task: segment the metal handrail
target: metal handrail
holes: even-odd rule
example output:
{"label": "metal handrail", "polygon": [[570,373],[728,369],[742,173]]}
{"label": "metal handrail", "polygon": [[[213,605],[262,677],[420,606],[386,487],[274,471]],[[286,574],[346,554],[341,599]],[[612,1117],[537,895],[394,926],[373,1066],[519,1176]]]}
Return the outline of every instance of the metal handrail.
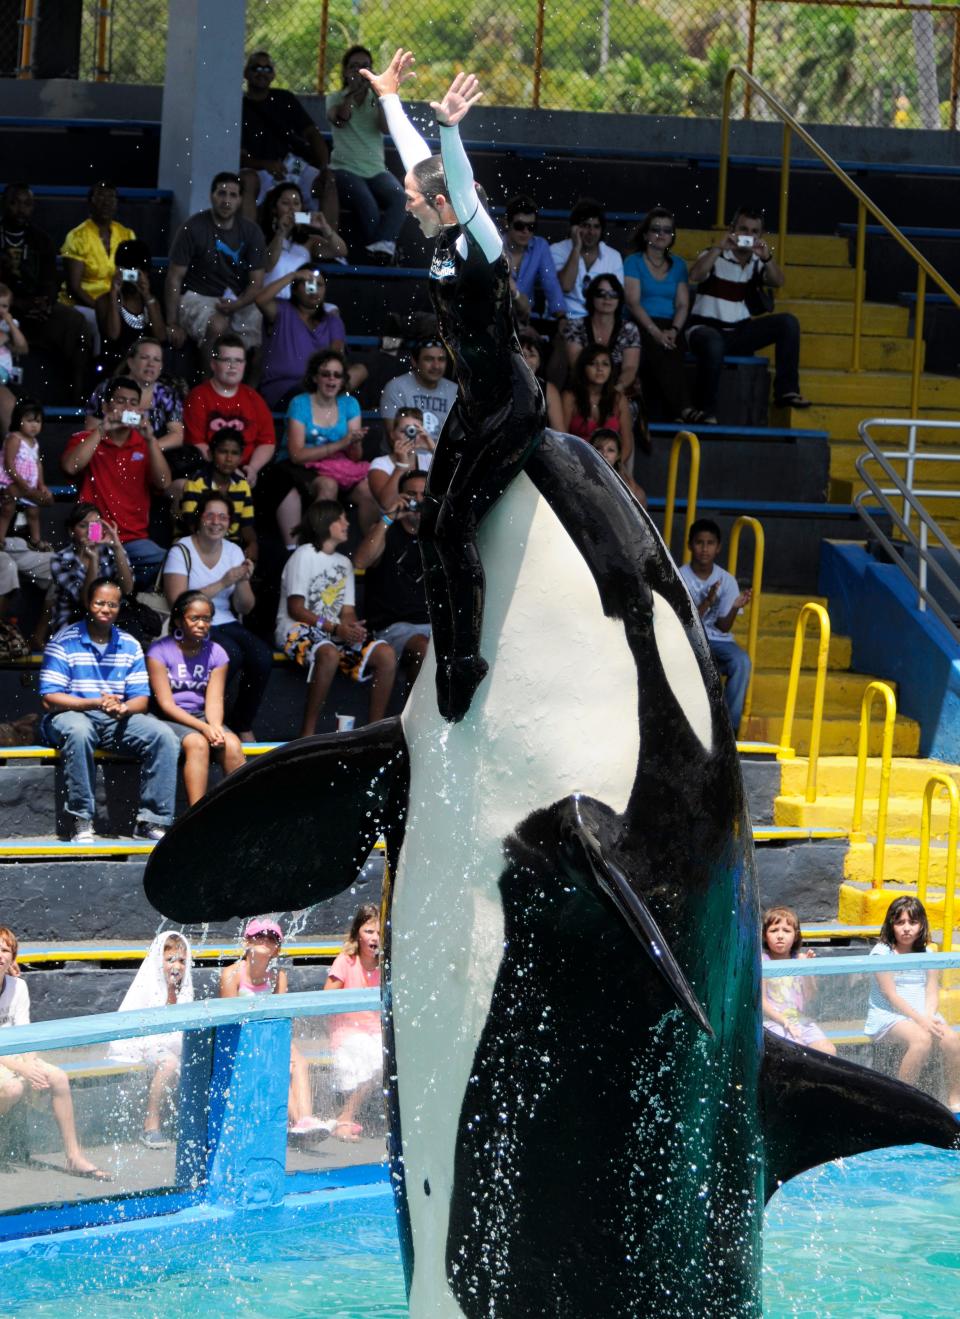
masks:
{"label": "metal handrail", "polygon": [[880,681],[870,681],[864,691],[861,707],[853,815],[849,838],[851,843],[867,841],[863,828],[863,816],[871,715],[875,699],[881,696],[884,702],[884,719],[872,885],[876,889],[882,888],[886,834],[886,828],[895,724],[897,710],[895,693],[887,683]]}
{"label": "metal handrail", "polygon": [[825,695],[825,685],[831,632],[829,616],[826,609],[818,603],[808,602],[800,610],[796,624],[778,759],[791,760],[795,758],[795,749],[792,744],[793,724],[799,683],[802,654],[807,620],[816,617],[820,628],[805,796],[806,803],[816,802],[816,782]]}
{"label": "metal handrail", "polygon": [[917,890],[917,897],[921,903],[926,903],[928,883],[932,808],[933,798],[938,789],[946,788],[949,798],[948,835],[944,892],[943,936],[943,952],[950,952],[952,948],[954,914],[956,888],[958,821],[960,817],[960,793],[955,782],[947,775],[941,772],[935,772],[928,778],[924,788],[922,807]]}
{"label": "metal handrail", "polygon": [[728,572],[736,578],[741,530],[745,527],[750,527],[754,536],[754,557],[748,620],[747,652],[750,662],[750,676],[744,700],[741,719],[745,720],[751,713],[757,651],[765,544],[764,530],[759,520],[751,516],[741,515],[736,519],[731,530],[728,555]]}
{"label": "metal handrail", "polygon": [[[960,490],[915,488],[914,480],[917,464],[925,462],[960,462],[960,452],[916,448],[917,432],[924,429],[960,430],[960,422],[926,420],[912,417],[907,419],[875,418],[861,422],[858,431],[867,451],[858,456],[855,469],[867,488],[854,496],[854,504],[861,518],[917,592],[917,607],[923,612],[929,607],[938,617],[956,642],[960,645],[960,627],[928,587],[931,572],[955,606],[955,615],[960,617],[960,554],[923,502],[924,498],[960,499]],[[908,447],[898,450],[882,449],[871,434],[871,430],[884,427],[908,428]],[[880,506],[917,554],[916,570],[906,558],[904,542],[896,541],[889,535],[871,507],[871,501]],[[888,483],[883,486],[871,469],[874,464],[880,468]],[[945,567],[931,551],[931,543],[947,562]],[[893,466],[894,462],[905,463],[906,470],[902,476]],[[916,518],[917,531],[912,524],[913,514]]]}
{"label": "metal handrail", "polygon": [[855,282],[861,301],[855,302],[850,371],[859,371],[862,330],[862,299],[865,283],[865,237],[868,212],[878,221],[917,265],[917,302],[914,320],[914,346],[912,366],[910,412],[915,415],[919,408],[926,284],[928,277],[948,296],[955,306],[960,307],[960,295],[800,123],[777,98],[767,91],[747,69],[735,64],[729,68],[724,80],[721,142],[716,225],[721,228],[726,222],[729,146],[733,81],[740,77],[752,92],[757,94],[783,123],[783,134],[779,205],[778,258],[781,267],[785,260],[789,196],[789,178],[792,135],[796,135],[807,147],[858,200]]}
{"label": "metal handrail", "polygon": [[680,562],[684,564],[691,562],[691,551],[688,542],[690,529],[696,518],[696,513],[701,455],[700,444],[697,435],[690,431],[678,431],[672,442],[669,459],[665,503],[663,539],[669,551],[671,546],[676,499],[680,450],[685,442],[690,447],[690,468],[688,478],[687,504],[684,531],[684,542]]}

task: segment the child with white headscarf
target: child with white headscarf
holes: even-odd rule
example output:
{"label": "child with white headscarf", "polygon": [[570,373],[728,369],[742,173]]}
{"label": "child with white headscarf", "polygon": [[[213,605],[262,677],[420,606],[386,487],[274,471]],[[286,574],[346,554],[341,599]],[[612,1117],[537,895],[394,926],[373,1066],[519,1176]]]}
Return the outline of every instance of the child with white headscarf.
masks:
{"label": "child with white headscarf", "polygon": [[[192,951],[187,937],[181,933],[168,931],[157,935],[126,993],[120,1006],[120,1011],[142,1010],[192,1002],[194,998]],[[149,1089],[141,1143],[152,1149],[164,1148],[170,1143],[161,1132],[161,1105],[178,1080],[182,1047],[182,1032],[170,1032],[140,1036],[114,1042],[111,1046],[112,1055],[121,1060],[153,1065],[155,1069]]]}

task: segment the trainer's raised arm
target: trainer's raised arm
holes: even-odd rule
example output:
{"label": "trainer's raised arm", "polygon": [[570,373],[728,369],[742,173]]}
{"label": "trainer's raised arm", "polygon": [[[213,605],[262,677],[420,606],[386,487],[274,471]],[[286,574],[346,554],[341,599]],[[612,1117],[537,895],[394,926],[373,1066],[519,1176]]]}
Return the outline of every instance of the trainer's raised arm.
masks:
{"label": "trainer's raised arm", "polygon": [[476,187],[471,166],[460,137],[459,125],[470,109],[482,95],[476,75],[460,73],[455,78],[441,101],[431,103],[440,127],[441,155],[449,202],[462,228],[468,231],[491,263],[502,256],[502,236],[480,200]]}
{"label": "trainer's raised arm", "polygon": [[429,147],[408,118],[399,99],[399,88],[406,81],[416,76],[412,66],[415,62],[414,54],[399,47],[382,74],[376,74],[363,68],[359,72],[371,85],[380,99],[388,130],[407,172],[431,154]]}
{"label": "trainer's raised arm", "polygon": [[441,127],[452,127],[460,123],[471,107],[483,94],[479,87],[479,82],[474,74],[458,73],[440,102],[431,102],[431,106]]}

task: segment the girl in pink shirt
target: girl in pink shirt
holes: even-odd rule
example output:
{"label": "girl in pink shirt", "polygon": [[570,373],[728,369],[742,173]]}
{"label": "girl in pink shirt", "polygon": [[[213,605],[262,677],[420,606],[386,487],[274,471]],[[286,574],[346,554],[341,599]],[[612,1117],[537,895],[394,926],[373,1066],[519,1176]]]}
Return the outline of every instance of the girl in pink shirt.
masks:
{"label": "girl in pink shirt", "polygon": [[[331,1019],[330,1039],[337,1088],[346,1095],[344,1105],[338,1117],[334,1135],[342,1141],[357,1142],[362,1134],[362,1127],[356,1120],[357,1112],[375,1084],[382,1080],[382,1046],[379,1014],[373,1012],[343,1013]],[[380,929],[378,908],[372,904],[362,904],[355,914],[341,951],[328,973],[325,990],[380,987]]]}

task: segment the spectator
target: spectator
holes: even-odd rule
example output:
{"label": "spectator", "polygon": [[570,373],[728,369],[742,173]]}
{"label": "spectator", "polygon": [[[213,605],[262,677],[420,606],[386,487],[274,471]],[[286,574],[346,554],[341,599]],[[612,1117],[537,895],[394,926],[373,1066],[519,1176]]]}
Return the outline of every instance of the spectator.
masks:
{"label": "spectator", "polygon": [[646,508],[647,504],[645,492],[629,472],[625,471],[622,462],[621,437],[618,431],[609,428],[599,427],[590,436],[590,444],[621,478],[638,501]]}
{"label": "spectator", "polygon": [[628,473],[632,472],[633,462],[632,418],[629,406],[623,394],[616,388],[615,375],[609,350],[601,345],[594,345],[583,350],[577,360],[573,373],[572,388],[563,392],[562,399],[565,431],[589,441],[598,428],[612,429],[620,436],[622,469]]}
{"label": "spectator", "polygon": [[504,251],[510,267],[513,293],[525,297],[529,313],[534,316],[550,316],[562,322],[566,314],[566,302],[546,240],[535,235],[538,209],[536,202],[530,196],[520,195],[506,203],[506,231],[504,237]]}
{"label": "spectator", "polygon": [[682,334],[689,312],[690,303],[687,264],[671,251],[676,239],[674,215],[664,207],[653,207],[647,214],[631,240],[638,248],[624,262],[626,304],[639,327],[641,338],[641,369],[645,397],[662,395],[669,417],[689,424],[703,421],[703,414],[691,405],[685,381],[683,359],[685,346]]}
{"label": "spectator", "polygon": [[[283,276],[263,289],[257,300],[268,330],[264,351],[263,370],[260,392],[271,408],[285,411],[295,393],[299,392],[307,359],[318,350],[332,348],[343,354],[346,329],[336,307],[325,303],[326,283],[323,272],[308,265]],[[279,292],[289,288],[291,296],[286,300],[279,299]]]}
{"label": "spectator", "polygon": [[115,524],[102,518],[98,509],[91,503],[79,502],[70,509],[65,524],[72,543],[52,556],[51,564],[54,592],[51,610],[51,630],[54,634],[68,624],[80,621],[86,614],[88,590],[95,580],[105,580],[118,583],[123,596],[132,595],[134,588],[133,575]]}
{"label": "spectator", "polygon": [[417,408],[400,408],[388,432],[389,454],[375,458],[370,466],[368,481],[371,492],[383,511],[388,512],[396,503],[400,482],[405,474],[412,470],[427,473],[431,464],[435,445],[423,428],[423,415]]}
{"label": "spectator", "polygon": [[[47,612],[43,604],[51,587],[51,553],[32,549],[22,537],[8,535],[0,552],[0,654],[12,659],[22,658],[31,649],[42,649],[47,633]],[[3,621],[11,605],[13,593],[24,588],[33,595],[33,600],[20,598],[18,608],[18,626]],[[27,630],[26,614],[32,603],[36,604],[29,648],[21,635],[19,629]]]}
{"label": "spectator", "polygon": [[[146,335],[130,345],[129,354],[117,372],[136,381],[141,390],[140,410],[142,414],[139,429],[144,436],[153,435],[164,453],[174,478],[183,477],[185,470],[193,470],[199,465],[200,457],[191,451],[184,453],[184,436],[183,417],[184,396],[181,382],[163,372],[163,350],[159,340]],[[103,418],[103,398],[108,382],[104,379],[93,391],[87,403],[86,426],[93,430]]]}
{"label": "spectator", "polygon": [[415,407],[421,410],[425,429],[433,441],[437,440],[457,395],[457,385],[445,377],[448,361],[446,349],[439,338],[428,338],[421,341],[411,353],[411,371],[390,380],[381,393],[379,412],[384,421],[390,423],[401,407]]}
{"label": "spectator", "polygon": [[25,356],[29,350],[29,345],[12,311],[12,290],[6,285],[0,283],[0,432],[6,433],[10,427],[12,414],[17,397],[14,387],[20,382],[21,369],[16,362],[16,356]]}
{"label": "spectator", "polygon": [[164,550],[148,537],[151,489],[162,491],[170,486],[171,473],[161,448],[151,429],[144,435],[141,431],[141,388],[133,378],[116,376],[106,383],[103,393],[103,418],[97,426],[72,436],[60,463],[70,477],[83,473],[78,498],[96,506],[101,515],[115,523],[132,568],[137,587],[141,589],[151,586],[164,559]]}
{"label": "spectator", "polygon": [[[120,1005],[119,1011],[140,1011],[188,1003],[194,1000],[192,952],[186,934],[165,931],[156,935]],[[109,1047],[111,1057],[123,1062],[153,1068],[140,1143],[150,1149],[162,1149],[170,1144],[161,1132],[161,1110],[165,1099],[169,1099],[179,1074],[182,1049],[182,1031],[159,1034],[142,1035],[123,1040],[112,1041]]]}
{"label": "spectator", "polygon": [[[345,1097],[344,1105],[336,1120],[334,1135],[339,1140],[355,1144],[362,1135],[362,1126],[356,1121],[363,1103],[383,1076],[383,1050],[379,1011],[337,1014],[329,1019],[330,1042],[337,1088]],[[325,991],[377,988],[380,984],[380,939],[379,910],[372,904],[361,904],[355,913],[341,951],[330,967],[324,987]]]}
{"label": "spectator", "polygon": [[116,251],[116,268],[108,290],[96,298],[95,309],[102,346],[99,368],[108,374],[121,365],[145,335],[162,343],[166,341],[167,329],[159,299],[153,294],[150,284],[151,259],[149,249],[142,241],[134,239],[120,243]]}
{"label": "spectator", "polygon": [[241,438],[243,444],[242,471],[253,489],[263,467],[273,458],[276,448],[275,430],[270,410],[258,392],[243,382],[246,360],[242,339],[236,335],[223,335],[214,342],[211,363],[211,377],[190,391],[184,407],[184,427],[186,443],[197,447],[206,460],[210,460],[209,441],[214,433],[228,429]]}
{"label": "spectator", "polygon": [[583,319],[588,313],[585,296],[591,280],[602,274],[613,275],[623,283],[623,262],[619,253],[601,241],[606,221],[605,211],[600,203],[590,198],[581,198],[575,203],[570,215],[571,237],[551,245],[551,252],[561,286],[565,295],[567,316],[573,319]]}
{"label": "spectator", "polygon": [[411,685],[417,675],[427,650],[430,632],[420,548],[417,538],[427,480],[425,473],[412,468],[401,473],[398,492],[386,502],[384,514],[370,530],[354,554],[354,569],[364,571],[364,605],[368,626],[376,637],[392,647],[398,663],[405,664]]}
{"label": "spectator", "polygon": [[332,220],[336,222],[336,189],[329,185],[328,166],[329,156],[325,139],[295,95],[289,91],[271,87],[276,69],[267,51],[255,51],[246,60],[241,130],[241,166],[246,186],[248,173],[257,175],[245,192],[258,206],[275,183],[296,183],[303,197],[317,197]]}
{"label": "spectator", "polygon": [[21,324],[32,351],[42,350],[54,353],[68,373],[71,400],[81,399],[91,369],[93,335],[80,312],[57,301],[60,279],[57,271],[54,244],[47,234],[32,222],[34,197],[28,183],[10,182],[4,190],[0,223],[0,279],[13,290],[12,312]]}
{"label": "spectator", "polygon": [[786,279],[763,235],[762,213],[742,206],[735,214],[723,241],[704,250],[689,269],[690,281],[698,286],[692,313],[688,321],[687,342],[698,363],[698,401],[708,424],[716,424],[717,400],[724,355],[753,354],[758,348],[775,344],[774,402],[776,407],[805,408],[811,405],[799,392],[800,327],[796,317],[789,313],[754,316],[747,302],[756,304],[764,288],[783,288]]}
{"label": "spectator", "polygon": [[341,492],[357,509],[361,530],[366,531],[379,515],[379,508],[371,493],[367,477],[370,464],[362,459],[364,430],[361,426],[359,403],[345,391],[346,365],[343,355],[331,348],[316,353],[309,359],[303,381],[303,392],[296,395],[289,405],[284,439],[291,465],[310,470],[310,477],[300,477],[298,487],[303,497],[303,480],[307,479],[309,492],[313,498],[332,500]]}
{"label": "spectator", "polygon": [[365,47],[354,45],[346,51],[341,61],[342,89],[326,96],[325,108],[332,134],[333,146],[331,165],[335,173],[340,205],[350,209],[359,230],[366,260],[375,264],[389,265],[395,262],[397,239],[404,221],[406,201],[402,185],[386,168],[383,138],[387,126],[376,95],[361,75],[360,69],[372,69],[372,56]]}
{"label": "spectator", "polygon": [[243,453],[243,443],[240,437],[230,430],[222,430],[214,433],[209,443],[211,459],[198,474],[185,482],[180,509],[182,522],[192,524],[200,496],[208,492],[215,492],[226,499],[231,509],[231,518],[226,538],[242,547],[246,558],[256,564],[258,556],[258,543],[255,529],[253,499],[249,483],[239,471]]}
{"label": "spectator", "polygon": [[396,662],[392,648],[369,635],[366,624],[356,617],[353,567],[347,557],[337,551],[347,538],[349,525],[344,507],[335,501],[321,501],[308,508],[300,533],[300,544],[283,569],[275,641],[288,657],[309,670],[307,696],[299,737],[312,735],[337,668],[356,683],[372,680],[369,711],[370,723],[384,717],[395,678]]}
{"label": "spectator", "polygon": [[[308,224],[297,222],[296,215],[306,213],[303,197],[297,184],[280,183],[268,193],[258,214],[258,222],[266,243],[264,286],[305,265],[346,258],[347,248],[342,238],[331,227],[322,212],[310,212]],[[290,297],[289,286],[278,290],[276,296],[282,300]]]}
{"label": "spectator", "polygon": [[[68,1078],[63,1071],[32,1053],[4,1054],[0,1060],[0,1116],[6,1113],[22,1098],[27,1087],[36,1095],[49,1091],[53,1116],[62,1135],[67,1173],[107,1183],[113,1179],[85,1157],[77,1137],[74,1113]],[[18,941],[10,927],[0,925],[0,1029],[30,1025],[30,1004],[28,987],[16,964]]]}
{"label": "spectator", "polygon": [[254,607],[255,597],[250,585],[253,564],[239,547],[225,538],[233,515],[229,500],[215,491],[198,497],[195,516],[197,528],[192,535],[178,540],[171,548],[164,567],[164,592],[171,607],[186,590],[201,591],[212,601],[215,609],[209,636],[221,645],[230,658],[230,676],[239,678],[239,686],[230,721],[237,730],[242,741],[256,741],[253,728],[271,671],[272,655],[269,647],[257,636],[246,628],[241,621]]}
{"label": "spectator", "polygon": [[29,536],[28,543],[33,550],[49,552],[52,547],[41,538],[39,506],[49,507],[53,502],[53,496],[46,486],[38,438],[43,425],[43,407],[34,400],[24,399],[15,405],[10,422],[10,430],[4,443],[2,462],[0,466],[0,546],[4,543],[19,502],[25,506]]}
{"label": "spectator", "polygon": [[132,755],[141,761],[141,799],[134,836],[157,841],[173,819],[179,745],[172,731],[148,713],[149,685],[143,653],[138,642],[114,625],[122,601],[120,586],[99,578],[90,586],[86,620],[63,628],[46,646],[40,677],[40,693],[46,713],[38,726],[41,743],[60,749],[67,790],[66,811],[73,817],[72,838],[80,844],[95,841],[94,750],[99,747]]}
{"label": "spectator", "polygon": [[245,348],[256,349],[261,341],[261,315],[254,301],[261,287],[265,262],[264,240],[256,223],[238,214],[241,202],[239,176],[223,171],[213,177],[210,194],[211,208],[191,216],[179,229],[172,244],[166,283],[166,313],[168,342],[179,349],[188,335],[209,356],[218,338],[229,331],[238,336]]}
{"label": "spectator", "polygon": [[548,425],[554,429],[562,431],[564,426],[561,396],[555,384],[545,379],[543,369],[544,340],[534,329],[521,329],[518,337],[524,358],[537,380],[545,397]]}
{"label": "spectator", "polygon": [[[242,958],[222,970],[219,983],[219,998],[287,993],[287,972],[276,967],[283,937],[281,927],[273,920],[255,918],[247,923],[244,933],[244,949]],[[322,1121],[313,1115],[308,1063],[295,1043],[290,1044],[290,1085],[288,1095],[288,1133],[294,1135],[314,1134],[319,1138],[330,1134],[331,1123]]]}
{"label": "spectator", "polygon": [[64,289],[60,296],[61,302],[74,306],[90,324],[95,352],[99,348],[96,309],[97,299],[109,290],[116,271],[116,255],[120,244],[136,238],[134,231],[116,220],[118,194],[114,184],[102,181],[92,185],[87,194],[89,214],[87,219],[67,233],[61,248],[64,270]]}
{"label": "spectator", "polygon": [[719,672],[727,677],[724,696],[734,734],[738,734],[751,668],[750,659],[730,634],[738,613],[751,599],[751,590],[741,591],[735,578],[716,563],[722,541],[719,525],[708,519],[698,519],[690,528],[688,543],[692,553],[691,563],[683,565],[680,570],[702,622],[710,650]]}
{"label": "spectator", "polygon": [[591,344],[606,347],[616,372],[617,388],[628,398],[639,391],[637,376],[641,357],[639,332],[636,325],[623,315],[625,300],[623,285],[615,275],[596,275],[588,287],[585,297],[587,315],[582,319],[566,322],[563,329],[569,367],[573,369],[583,349]]}
{"label": "spectator", "polygon": [[229,657],[225,649],[210,637],[215,605],[202,590],[187,590],[174,601],[170,616],[171,634],[152,643],[147,654],[147,666],[155,707],[181,743],[184,759],[183,776],[188,805],[193,805],[206,794],[211,757],[227,775],[244,764],[244,753],[238,736],[224,725],[224,703]]}

